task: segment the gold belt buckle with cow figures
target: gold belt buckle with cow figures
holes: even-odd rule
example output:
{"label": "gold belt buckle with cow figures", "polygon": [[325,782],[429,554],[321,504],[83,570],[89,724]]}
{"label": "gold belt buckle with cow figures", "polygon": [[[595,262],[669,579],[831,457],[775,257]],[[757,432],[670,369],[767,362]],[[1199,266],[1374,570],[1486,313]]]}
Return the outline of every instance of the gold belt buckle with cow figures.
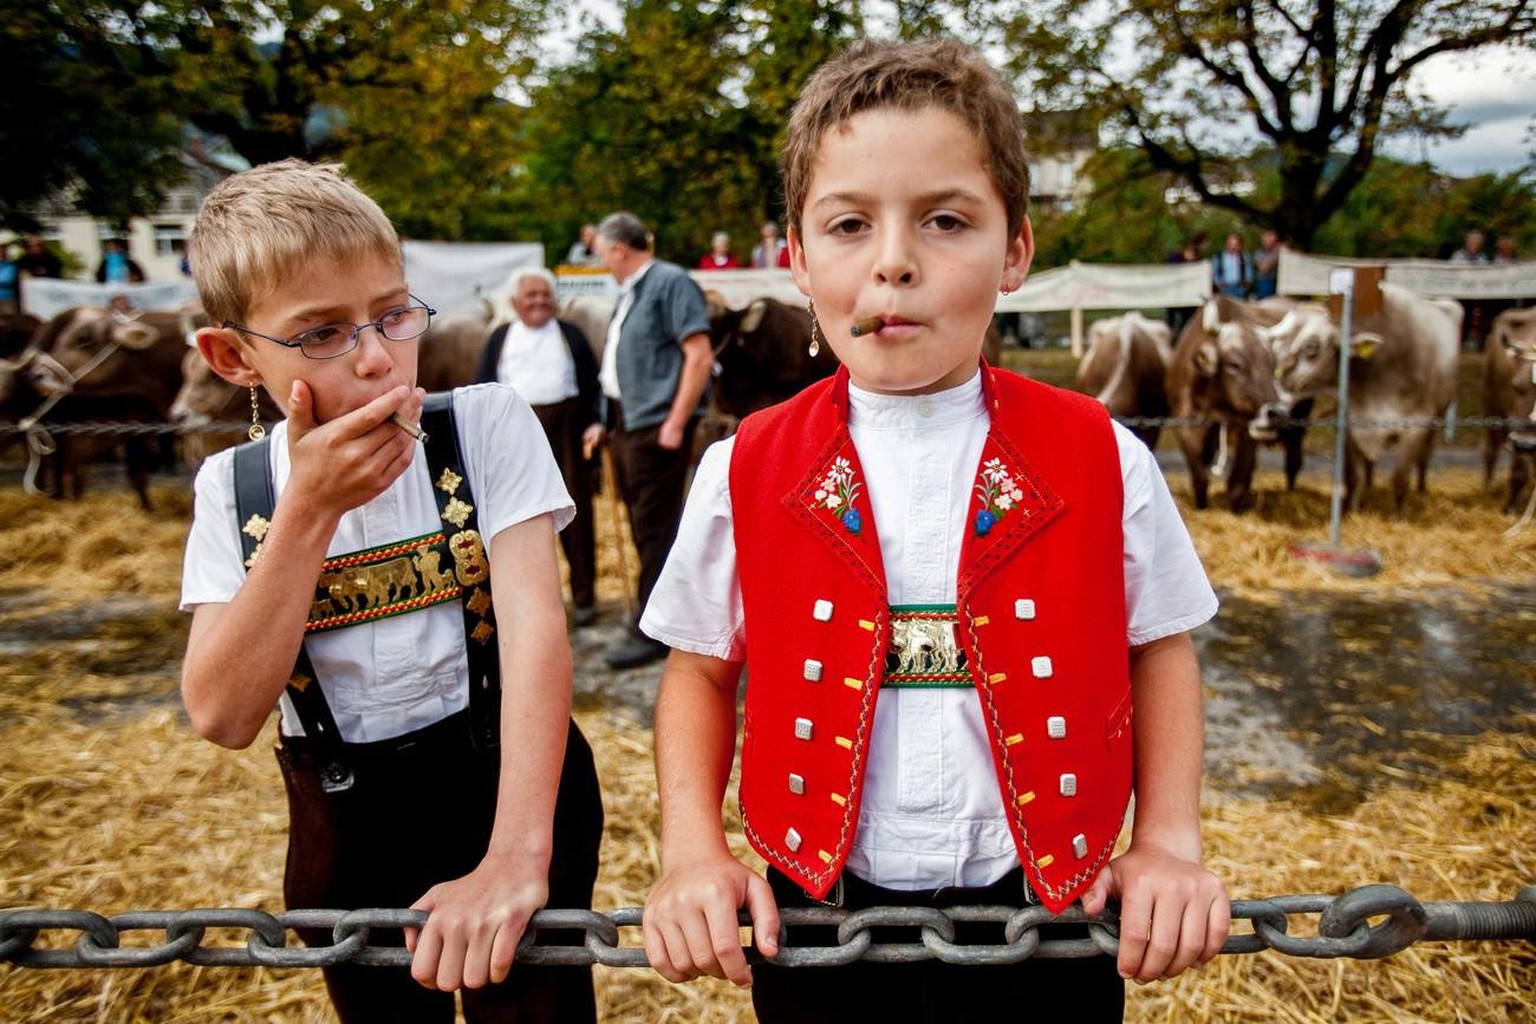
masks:
{"label": "gold belt buckle with cow figures", "polygon": [[957,611],[954,605],[891,606],[892,632],[886,659],[883,687],[912,688],[951,688],[972,686],[967,657],[957,638]]}

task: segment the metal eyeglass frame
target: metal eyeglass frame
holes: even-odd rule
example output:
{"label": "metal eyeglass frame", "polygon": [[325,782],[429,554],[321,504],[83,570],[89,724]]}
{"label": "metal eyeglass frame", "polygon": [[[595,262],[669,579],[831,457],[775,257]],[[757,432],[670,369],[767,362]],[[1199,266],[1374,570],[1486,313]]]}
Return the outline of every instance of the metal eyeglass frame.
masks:
{"label": "metal eyeglass frame", "polygon": [[[360,342],[361,332],[372,326],[383,340],[401,342],[415,339],[426,333],[437,311],[414,294],[408,293],[408,297],[417,305],[390,311],[394,314],[422,308],[427,312],[427,324],[417,333],[404,338],[390,337],[385,331],[382,319],[361,324],[342,322],[323,324],[301,333],[290,339],[283,339],[257,332],[241,324],[231,321],[225,321],[220,325],[224,329],[231,329],[267,340],[287,348],[297,348],[305,358],[321,361],[338,358],[356,350]],[[348,347],[331,355],[319,356],[313,354],[305,348],[302,339],[313,332],[338,327],[348,327],[352,328]]]}

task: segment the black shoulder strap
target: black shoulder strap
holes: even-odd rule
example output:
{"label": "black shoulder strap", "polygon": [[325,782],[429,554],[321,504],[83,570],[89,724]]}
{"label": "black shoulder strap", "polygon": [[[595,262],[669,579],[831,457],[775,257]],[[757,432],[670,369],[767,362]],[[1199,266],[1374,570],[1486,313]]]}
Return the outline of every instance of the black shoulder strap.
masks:
{"label": "black shoulder strap", "polygon": [[[351,770],[342,760],[340,733],[320,686],[305,645],[301,643],[286,691],[319,763],[322,786],[328,793],[348,789],[353,781]],[[245,566],[248,571],[253,564],[269,526],[275,503],[269,460],[270,438],[238,446],[233,459],[235,497]]]}
{"label": "black shoulder strap", "polygon": [[472,740],[477,750],[494,749],[499,743],[501,691],[499,646],[495,641],[496,624],[486,544],[479,532],[473,492],[464,469],[449,391],[429,394],[424,402],[421,426],[425,433],[424,446],[436,500],[460,587],[469,678],[469,705]]}

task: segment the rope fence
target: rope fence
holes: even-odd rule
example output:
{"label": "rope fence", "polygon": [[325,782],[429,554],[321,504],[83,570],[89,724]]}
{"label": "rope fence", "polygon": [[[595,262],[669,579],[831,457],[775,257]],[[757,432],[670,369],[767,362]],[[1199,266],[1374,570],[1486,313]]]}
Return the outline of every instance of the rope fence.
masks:
{"label": "rope fence", "polygon": [[[409,909],[299,910],[274,915],[259,910],[220,908],[176,911],[134,911],[108,917],[90,911],[34,909],[0,911],[0,961],[24,968],[148,968],[180,960],[197,966],[310,968],[346,962],[397,967],[409,965],[412,954],[401,945],[370,945],[371,930],[421,927],[429,915]],[[1077,958],[1118,952],[1118,917],[1113,907],[1091,918],[1075,906],[1056,916],[1040,907],[985,906],[952,908],[876,907],[853,911],[830,908],[786,908],[780,911],[783,925],[835,928],[835,943],[812,946],[782,945],[773,963],[793,967],[837,966],[853,962],[906,963],[929,960],[965,965],[1011,964],[1030,958]],[[1221,952],[1240,955],[1272,950],[1294,957],[1380,959],[1428,941],[1536,940],[1536,886],[1524,887],[1508,902],[1421,902],[1399,887],[1373,883],[1337,896],[1293,895],[1231,902],[1233,923],[1248,922],[1252,931],[1231,933]],[[542,910],[534,914],[516,954],[517,961],[541,965],[601,965],[620,968],[649,968],[643,946],[621,944],[619,929],[640,927],[644,908],[628,907],[605,913],[587,910]],[[981,943],[957,940],[956,923],[1000,925],[1003,942]],[[288,946],[287,932],[297,929],[329,930],[331,945]],[[247,932],[243,945],[206,943],[208,929]],[[127,947],[121,940],[129,932],[158,932],[164,941]],[[1291,919],[1316,915],[1315,935],[1294,934]],[[38,938],[59,939],[54,933],[77,933],[73,944],[38,947]],[[920,941],[893,941],[889,929],[918,929]],[[1086,924],[1088,937],[1051,937],[1065,926],[1080,934]],[[550,929],[581,932],[579,939],[551,938]],[[744,949],[749,962],[764,959],[753,948]]]}

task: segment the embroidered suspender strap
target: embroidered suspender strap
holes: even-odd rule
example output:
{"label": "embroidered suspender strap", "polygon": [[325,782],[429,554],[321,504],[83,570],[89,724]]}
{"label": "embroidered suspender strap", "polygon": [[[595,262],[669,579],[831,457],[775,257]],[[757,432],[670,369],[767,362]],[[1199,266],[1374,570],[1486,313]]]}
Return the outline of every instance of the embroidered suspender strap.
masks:
{"label": "embroidered suspender strap", "polygon": [[449,392],[430,393],[424,402],[421,425],[427,436],[423,444],[433,480],[433,489],[460,589],[460,602],[464,617],[465,645],[469,674],[469,713],[472,742],[478,751],[494,750],[499,744],[501,692],[499,652],[495,637],[495,619],[487,552],[478,529],[472,491],[465,475]]}
{"label": "embroidered suspender strap", "polygon": [[[327,793],[350,789],[354,781],[351,769],[341,756],[340,734],[331,711],[317,682],[317,676],[305,647],[301,643],[286,691],[305,732],[308,746],[314,751],[322,787]],[[247,571],[252,566],[268,529],[275,503],[269,463],[270,438],[242,445],[234,451],[233,478],[244,560]]]}

